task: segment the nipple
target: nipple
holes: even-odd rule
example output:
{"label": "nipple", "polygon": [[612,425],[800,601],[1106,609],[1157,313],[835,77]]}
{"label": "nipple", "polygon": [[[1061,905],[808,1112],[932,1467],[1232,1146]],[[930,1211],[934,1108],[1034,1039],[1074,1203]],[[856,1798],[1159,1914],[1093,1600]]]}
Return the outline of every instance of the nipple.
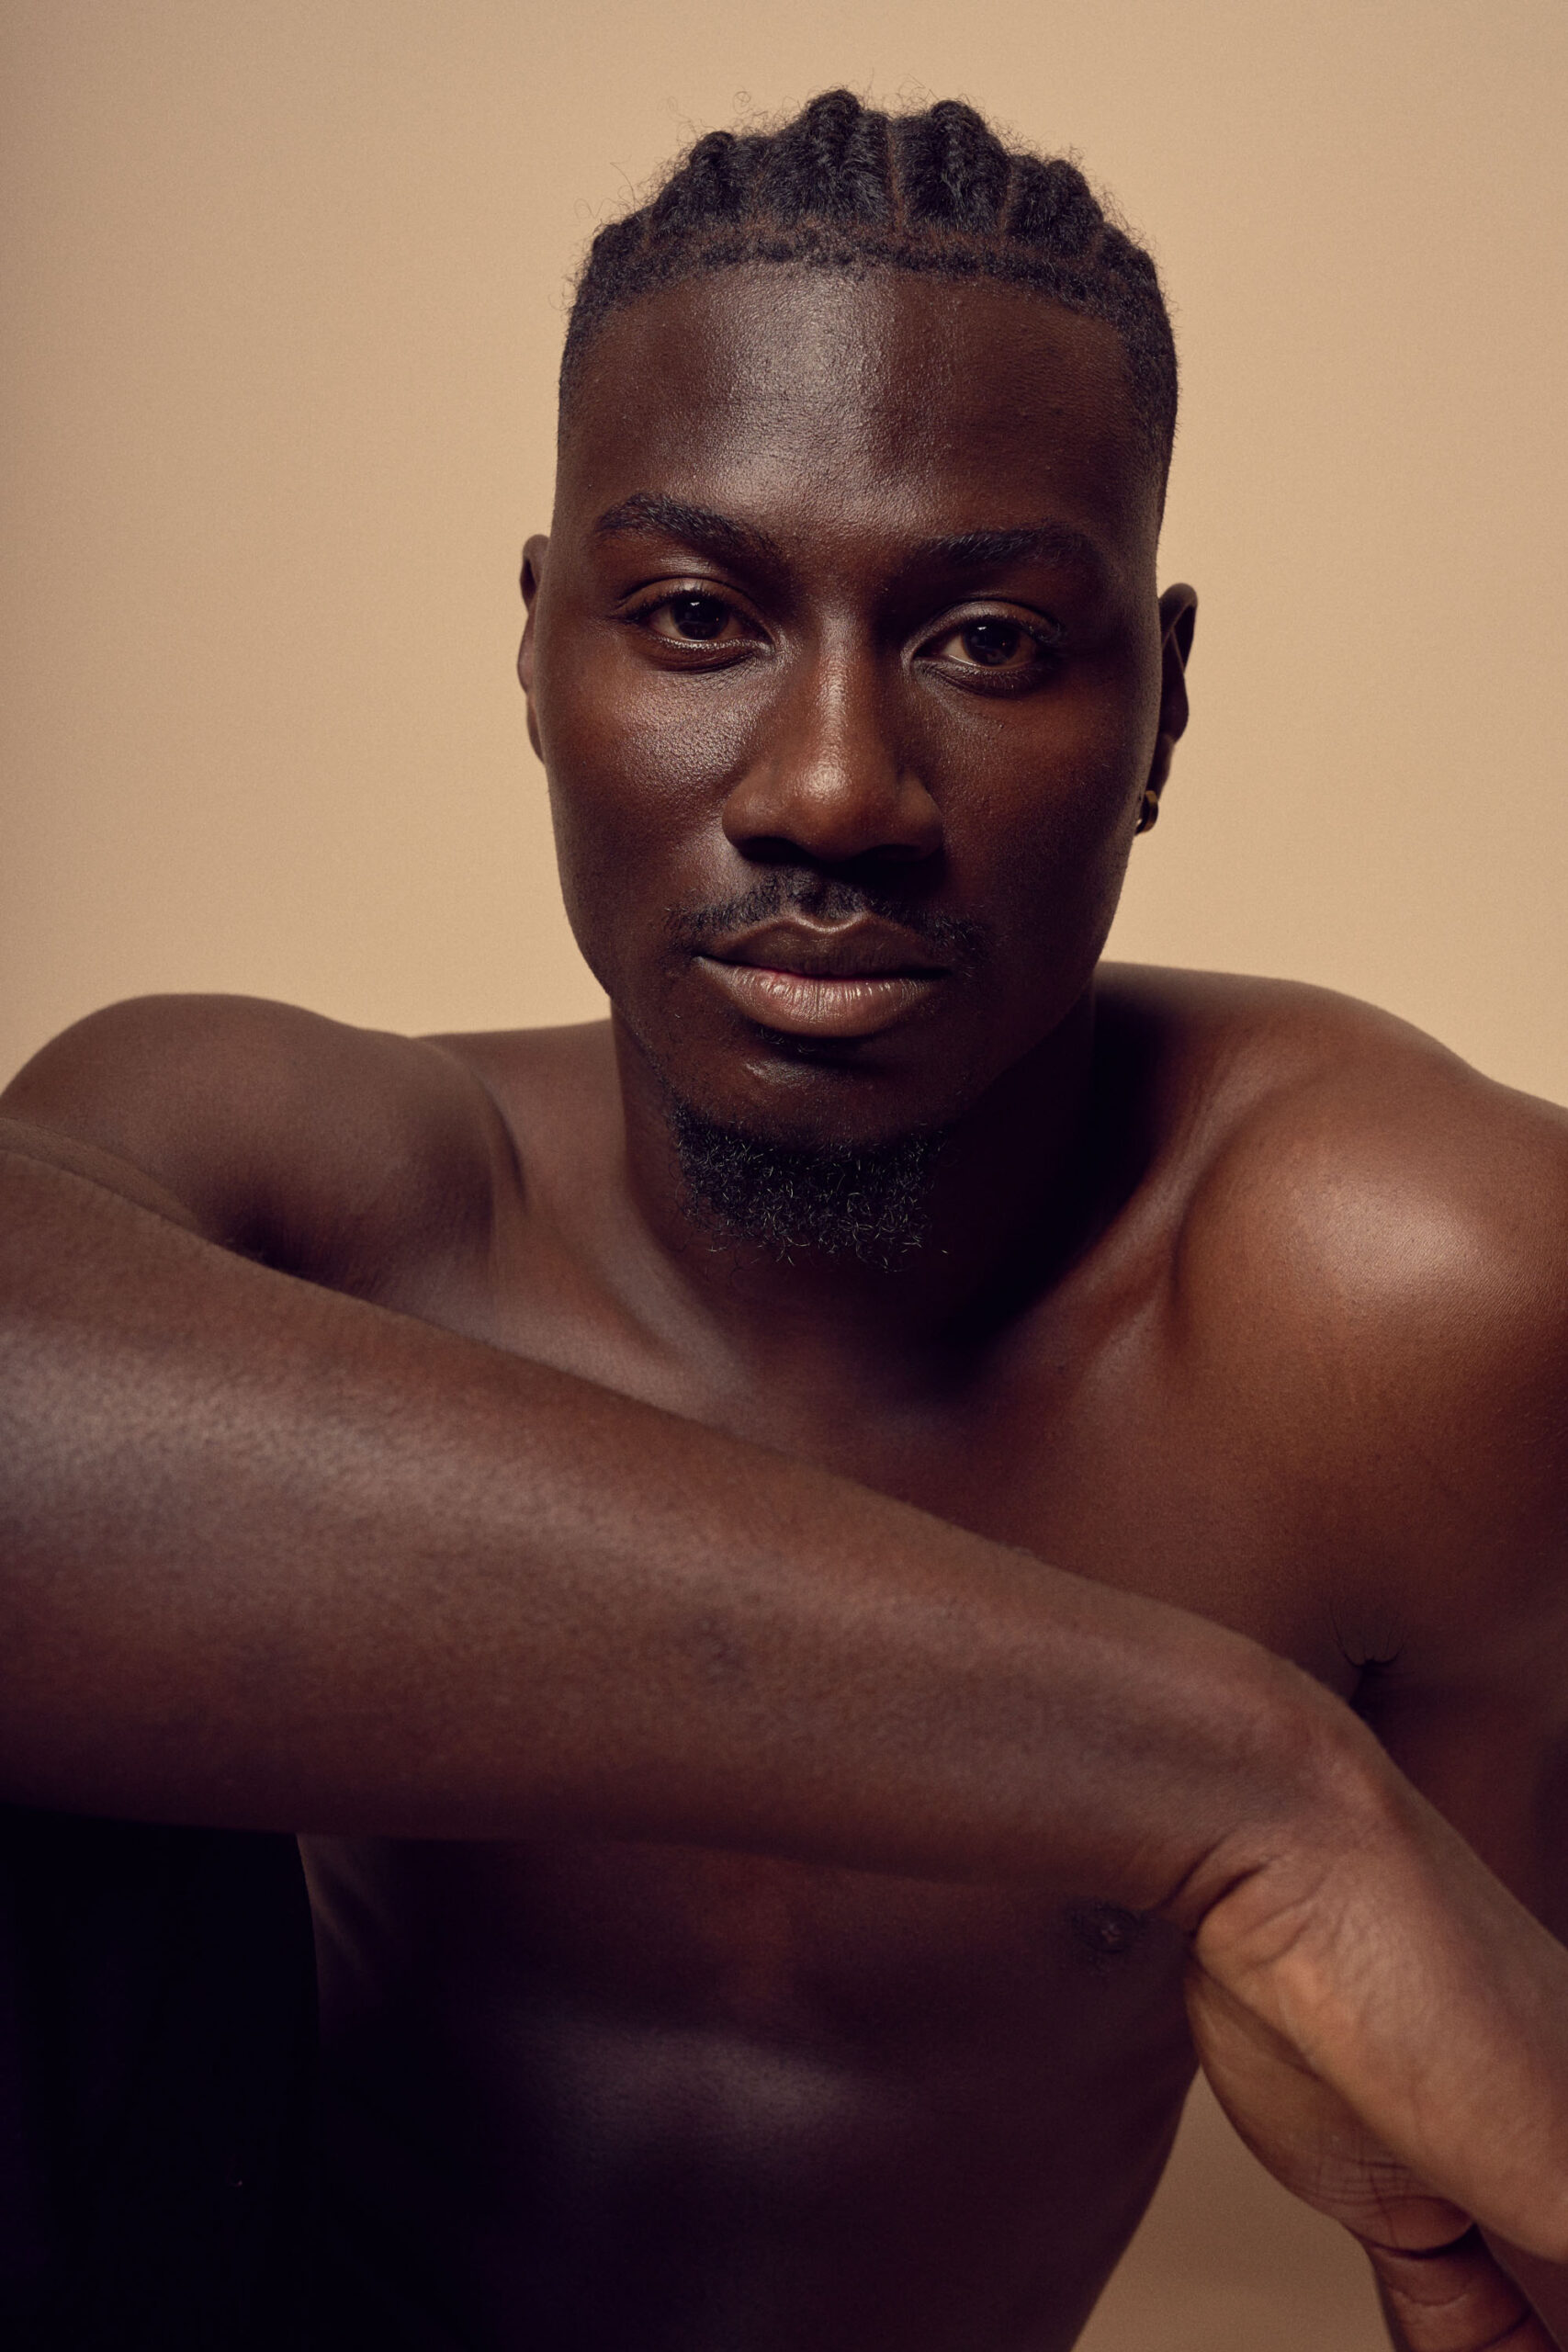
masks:
{"label": "nipple", "polygon": [[1142,1915],[1114,1905],[1094,1903],[1071,1905],[1066,1915],[1069,1929],[1098,1973],[1102,1973],[1110,1963],[1126,1959],[1146,1933],[1147,1922]]}

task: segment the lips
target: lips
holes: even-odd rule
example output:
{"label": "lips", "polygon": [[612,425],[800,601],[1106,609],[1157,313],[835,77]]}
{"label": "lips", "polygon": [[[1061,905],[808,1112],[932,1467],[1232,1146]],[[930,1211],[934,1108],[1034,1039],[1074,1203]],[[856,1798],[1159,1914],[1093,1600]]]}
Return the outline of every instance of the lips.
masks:
{"label": "lips", "polygon": [[761,1026],[792,1035],[848,1039],[877,1035],[908,1020],[931,1001],[950,971],[932,961],[906,933],[875,921],[825,927],[777,922],[710,948],[696,959],[698,967],[739,1012]]}

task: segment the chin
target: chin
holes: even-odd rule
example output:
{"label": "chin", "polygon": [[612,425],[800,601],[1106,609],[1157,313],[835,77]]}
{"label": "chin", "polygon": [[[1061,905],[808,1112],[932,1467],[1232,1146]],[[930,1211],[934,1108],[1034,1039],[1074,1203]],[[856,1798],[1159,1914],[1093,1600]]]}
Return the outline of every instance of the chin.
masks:
{"label": "chin", "polygon": [[666,1115],[680,1170],[686,1210],[719,1242],[742,1243],[785,1261],[805,1254],[846,1259],[889,1272],[922,1248],[930,1226],[929,1203],[947,1131],[927,1126],[874,1139],[848,1139],[818,1124],[740,1123],[712,1114],[666,1091]]}
{"label": "chin", "polygon": [[666,1098],[708,1122],[777,1149],[822,1154],[880,1150],[951,1131],[984,1091],[984,1085],[955,1084],[952,1069],[942,1072],[943,1083],[912,1082],[918,1073],[867,1069],[838,1052],[795,1050],[800,1041],[788,1039],[785,1051],[760,1066],[753,1058],[740,1073],[701,1068],[687,1072],[660,1069],[660,1082]]}

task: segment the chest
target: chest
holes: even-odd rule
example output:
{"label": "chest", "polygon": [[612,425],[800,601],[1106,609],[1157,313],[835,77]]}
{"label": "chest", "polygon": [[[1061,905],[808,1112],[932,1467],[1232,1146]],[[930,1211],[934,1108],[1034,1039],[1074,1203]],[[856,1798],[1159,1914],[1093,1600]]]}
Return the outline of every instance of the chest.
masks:
{"label": "chest", "polygon": [[[1066,1291],[987,1334],[906,1360],[804,1345],[798,1324],[752,1325],[741,1349],[669,1316],[627,1314],[578,1253],[541,1248],[525,1233],[468,1284],[409,1303],[432,1319],[756,1443],[797,1456],[1076,1573],[1146,1592],[1232,1625],[1347,1691],[1356,1679],[1338,1648],[1317,1485],[1301,1477],[1294,1453],[1258,1442],[1246,1399],[1184,1339],[1157,1281]],[[551,2065],[592,2018],[591,2040],[617,2019],[696,2035],[705,2048],[801,2047],[915,2064],[949,2052],[956,2081],[984,2075],[1009,2076],[1027,2048],[1059,2072],[1071,2051],[1133,2051],[1179,2019],[1179,1952],[1154,1928],[1033,1891],[912,1884],[765,1858],[560,1840],[525,1848],[382,1849],[355,1863],[319,1864],[340,1942],[365,1939],[376,1979],[451,2018],[482,2019],[490,2046],[544,2018]]]}
{"label": "chest", "polygon": [[1123,1283],[1075,1283],[987,1332],[906,1356],[897,1340],[849,1351],[804,1345],[798,1322],[752,1323],[743,1347],[716,1343],[711,1329],[627,1315],[578,1260],[524,1243],[487,1270],[485,1277],[415,1308],[468,1333],[776,1452],[786,1453],[1068,1570],[1184,1607],[1246,1634],[1348,1694],[1357,1679],[1341,1638],[1358,1619],[1357,1579],[1371,1565],[1355,1499],[1367,1482],[1354,1462],[1355,1432],[1337,1444],[1314,1402],[1292,1396],[1292,1367],[1281,1360],[1271,1393],[1233,1365],[1213,1318],[1194,1335],[1156,1275]]}

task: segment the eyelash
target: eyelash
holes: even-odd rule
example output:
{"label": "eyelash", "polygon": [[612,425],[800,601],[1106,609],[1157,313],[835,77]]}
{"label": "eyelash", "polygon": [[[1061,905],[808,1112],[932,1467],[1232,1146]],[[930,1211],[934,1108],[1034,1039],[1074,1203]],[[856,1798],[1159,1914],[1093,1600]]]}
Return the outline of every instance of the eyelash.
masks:
{"label": "eyelash", "polygon": [[[627,607],[623,616],[629,625],[641,626],[656,614],[690,600],[714,604],[756,634],[746,639],[660,639],[660,644],[673,649],[678,658],[690,659],[694,667],[727,667],[765,634],[733,600],[715,588],[695,585],[673,591],[666,590]],[[962,677],[964,686],[993,694],[1016,693],[1038,682],[1041,673],[1054,669],[1062,650],[1062,634],[1056,628],[1032,624],[1014,614],[976,613],[949,623],[925,642],[954,635],[965,628],[990,619],[1005,619],[1033,643],[1041,661],[1034,671],[989,670],[981,664],[947,666],[946,675]]]}
{"label": "eyelash", "polygon": [[[627,608],[623,617],[630,624],[644,623],[657,613],[684,603],[700,602],[716,605],[750,628],[755,627],[739,605],[730,598],[715,589],[694,586],[672,591],[666,590]],[[682,640],[673,639],[663,641],[678,645],[685,642],[694,652],[712,649],[707,641],[699,639]],[[734,650],[742,650],[736,643]]]}
{"label": "eyelash", "polygon": [[980,662],[944,665],[944,674],[953,682],[962,681],[964,690],[997,695],[1025,693],[1056,673],[1063,651],[1062,633],[1058,628],[1032,623],[1014,613],[968,615],[946,625],[933,639],[947,638],[990,620],[1000,620],[1019,630],[1033,646],[1037,658],[1033,666],[1019,670],[988,668]]}

